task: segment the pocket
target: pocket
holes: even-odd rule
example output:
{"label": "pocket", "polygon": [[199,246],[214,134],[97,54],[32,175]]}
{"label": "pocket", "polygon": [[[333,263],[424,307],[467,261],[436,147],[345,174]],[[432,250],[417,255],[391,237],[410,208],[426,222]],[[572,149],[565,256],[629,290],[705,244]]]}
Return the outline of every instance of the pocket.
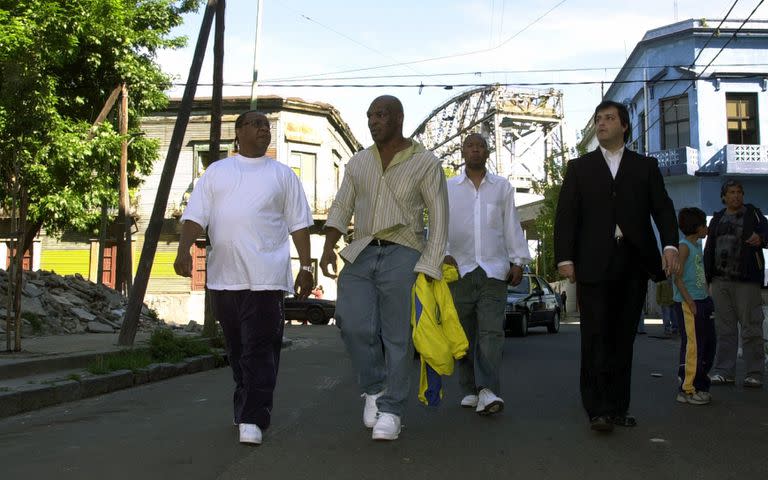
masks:
{"label": "pocket", "polygon": [[491,228],[496,230],[500,229],[503,223],[503,210],[498,206],[494,204],[486,204],[486,224]]}

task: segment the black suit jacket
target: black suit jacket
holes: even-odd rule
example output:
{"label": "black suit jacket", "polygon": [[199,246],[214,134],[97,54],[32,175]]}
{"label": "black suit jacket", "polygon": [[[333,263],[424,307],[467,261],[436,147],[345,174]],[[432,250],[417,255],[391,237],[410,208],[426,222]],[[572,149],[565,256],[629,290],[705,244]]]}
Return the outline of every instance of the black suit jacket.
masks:
{"label": "black suit jacket", "polygon": [[569,162],[558,201],[554,228],[555,258],[557,263],[568,260],[574,261],[577,281],[594,283],[605,280],[615,243],[614,236],[616,224],[620,227],[625,241],[636,256],[643,270],[655,281],[666,278],[662,269],[659,247],[651,222],[652,217],[659,232],[662,246],[677,246],[679,239],[678,227],[673,204],[666,191],[656,158],[643,156],[625,148],[615,180],[599,148],[594,151]]}

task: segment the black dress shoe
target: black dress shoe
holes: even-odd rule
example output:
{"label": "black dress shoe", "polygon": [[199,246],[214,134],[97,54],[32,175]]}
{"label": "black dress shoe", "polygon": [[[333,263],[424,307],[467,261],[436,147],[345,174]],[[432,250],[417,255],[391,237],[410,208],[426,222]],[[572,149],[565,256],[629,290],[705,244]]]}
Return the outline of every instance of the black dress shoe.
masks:
{"label": "black dress shoe", "polygon": [[637,424],[637,419],[631,415],[626,414],[622,415],[618,415],[611,417],[611,421],[614,425],[626,427],[635,427]]}
{"label": "black dress shoe", "polygon": [[614,429],[614,425],[611,420],[611,417],[602,415],[600,416],[590,417],[590,429],[601,432],[610,432]]}

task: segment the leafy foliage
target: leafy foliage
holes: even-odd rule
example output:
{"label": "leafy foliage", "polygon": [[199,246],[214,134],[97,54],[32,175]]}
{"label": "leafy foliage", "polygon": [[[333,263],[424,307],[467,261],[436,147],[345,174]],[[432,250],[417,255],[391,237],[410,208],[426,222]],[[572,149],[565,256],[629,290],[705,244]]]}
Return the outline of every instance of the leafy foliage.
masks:
{"label": "leafy foliage", "polygon": [[545,173],[544,180],[534,180],[532,185],[535,192],[544,197],[541,209],[535,221],[536,230],[540,240],[538,250],[536,255],[539,268],[538,272],[549,281],[555,280],[557,271],[554,259],[554,220],[561,187],[565,174],[567,163],[561,160],[561,154],[557,152],[545,159],[544,166]]}
{"label": "leafy foliage", "polygon": [[181,24],[182,14],[197,9],[201,0],[0,0],[0,175],[0,204],[7,209],[11,200],[14,176],[29,197],[28,221],[41,223],[49,235],[69,230],[86,230],[96,225],[101,202],[117,205],[121,135],[116,131],[116,109],[102,125],[92,131],[91,126],[114,88],[125,81],[129,89],[129,186],[136,187],[141,176],[148,173],[157,155],[157,143],[140,135],[138,118],[167,104],[166,90],[171,79],[154,63],[158,49],[182,47],[186,38],[169,36],[171,29]]}

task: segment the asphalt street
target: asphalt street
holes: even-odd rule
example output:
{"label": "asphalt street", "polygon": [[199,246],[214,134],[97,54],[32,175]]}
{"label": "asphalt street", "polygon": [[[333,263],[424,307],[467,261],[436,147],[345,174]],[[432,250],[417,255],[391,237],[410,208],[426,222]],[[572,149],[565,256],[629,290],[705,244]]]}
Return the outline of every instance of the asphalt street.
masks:
{"label": "asphalt street", "polygon": [[0,470],[2,479],[213,479],[463,479],[478,478],[565,479],[727,479],[766,478],[768,474],[768,391],[713,386],[713,403],[704,407],[675,403],[677,341],[653,337],[661,327],[653,325],[636,341],[632,410],[640,422],[636,428],[619,428],[610,435],[590,432],[578,395],[578,326],[564,324],[559,334],[546,334],[544,329],[532,329],[528,337],[506,339],[503,373],[504,413],[494,417],[483,417],[460,407],[456,378],[446,378],[444,402],[438,408],[420,406],[416,398],[417,363],[414,367],[413,393],[399,441],[374,443],[361,421],[362,404],[351,365],[335,326],[294,326],[286,329],[294,344],[283,352],[272,426],[260,447],[241,446],[231,422],[231,376],[228,368],[189,375],[0,420]]}

